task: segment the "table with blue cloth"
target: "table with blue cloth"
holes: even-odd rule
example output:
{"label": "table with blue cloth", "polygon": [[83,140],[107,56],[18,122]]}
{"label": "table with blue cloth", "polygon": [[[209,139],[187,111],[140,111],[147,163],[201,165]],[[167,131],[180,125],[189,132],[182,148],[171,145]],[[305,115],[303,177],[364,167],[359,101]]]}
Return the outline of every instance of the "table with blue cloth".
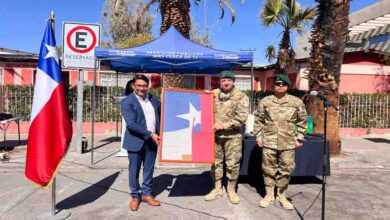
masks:
{"label": "table with blue cloth", "polygon": [[[296,166],[292,176],[322,176],[323,164],[323,137],[320,137],[307,135],[303,142],[303,146],[296,149],[296,153],[295,158]],[[240,176],[251,176],[255,177],[262,173],[261,165],[262,163],[262,148],[258,147],[254,136],[245,136],[243,139],[242,162],[241,160]],[[327,141],[327,151],[326,158],[327,162],[326,171],[326,175],[330,176],[329,146],[329,144]]]}

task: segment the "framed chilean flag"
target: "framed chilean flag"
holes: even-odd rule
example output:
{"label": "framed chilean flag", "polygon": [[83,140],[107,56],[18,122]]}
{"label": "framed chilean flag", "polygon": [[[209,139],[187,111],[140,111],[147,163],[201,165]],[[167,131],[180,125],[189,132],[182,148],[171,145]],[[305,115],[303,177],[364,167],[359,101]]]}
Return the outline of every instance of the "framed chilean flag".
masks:
{"label": "framed chilean flag", "polygon": [[203,163],[214,163],[214,133],[213,129],[214,113],[213,94],[200,91],[179,89],[167,88],[163,88],[162,95],[162,104],[160,136],[161,138],[160,144],[159,159],[162,162]]}

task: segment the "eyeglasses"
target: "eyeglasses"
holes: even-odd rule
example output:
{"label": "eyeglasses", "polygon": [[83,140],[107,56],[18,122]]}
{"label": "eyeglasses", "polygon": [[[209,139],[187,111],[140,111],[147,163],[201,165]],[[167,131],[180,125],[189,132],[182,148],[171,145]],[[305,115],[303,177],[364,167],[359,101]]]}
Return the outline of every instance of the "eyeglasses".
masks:
{"label": "eyeglasses", "polygon": [[275,82],[275,86],[282,87],[289,85],[288,84],[284,82]]}
{"label": "eyeglasses", "polygon": [[135,87],[140,88],[148,88],[148,85],[140,85],[134,84]]}

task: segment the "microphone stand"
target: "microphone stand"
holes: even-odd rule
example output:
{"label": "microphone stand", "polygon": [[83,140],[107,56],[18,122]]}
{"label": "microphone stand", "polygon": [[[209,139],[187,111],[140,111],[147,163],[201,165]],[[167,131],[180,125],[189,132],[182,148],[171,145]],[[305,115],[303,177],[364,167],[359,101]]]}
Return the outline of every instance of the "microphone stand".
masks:
{"label": "microphone stand", "polygon": [[325,218],[325,196],[326,184],[327,164],[327,128],[327,112],[328,108],[330,105],[329,101],[327,99],[323,99],[324,111],[324,130],[323,149],[323,160],[322,179],[322,202],[321,219],[324,220]]}

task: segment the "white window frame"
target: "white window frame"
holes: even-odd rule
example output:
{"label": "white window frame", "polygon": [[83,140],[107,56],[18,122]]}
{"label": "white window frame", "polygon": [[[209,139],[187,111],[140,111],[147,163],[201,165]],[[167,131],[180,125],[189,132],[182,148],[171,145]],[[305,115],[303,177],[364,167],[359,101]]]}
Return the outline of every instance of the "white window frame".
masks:
{"label": "white window frame", "polygon": [[251,90],[252,86],[251,76],[244,76],[236,75],[235,86],[237,88],[242,91]]}
{"label": "white window frame", "polygon": [[3,68],[0,68],[0,85],[4,85],[4,72]]}
{"label": "white window frame", "polygon": [[183,80],[183,88],[190,89],[195,89],[196,87],[196,75],[184,75]]}
{"label": "white window frame", "polygon": [[[99,84],[100,86],[113,87],[117,86],[116,81],[116,73],[114,72],[99,72],[100,77],[99,78]],[[133,74],[131,73],[118,73],[118,86],[123,88],[126,86],[127,82],[133,78]]]}

